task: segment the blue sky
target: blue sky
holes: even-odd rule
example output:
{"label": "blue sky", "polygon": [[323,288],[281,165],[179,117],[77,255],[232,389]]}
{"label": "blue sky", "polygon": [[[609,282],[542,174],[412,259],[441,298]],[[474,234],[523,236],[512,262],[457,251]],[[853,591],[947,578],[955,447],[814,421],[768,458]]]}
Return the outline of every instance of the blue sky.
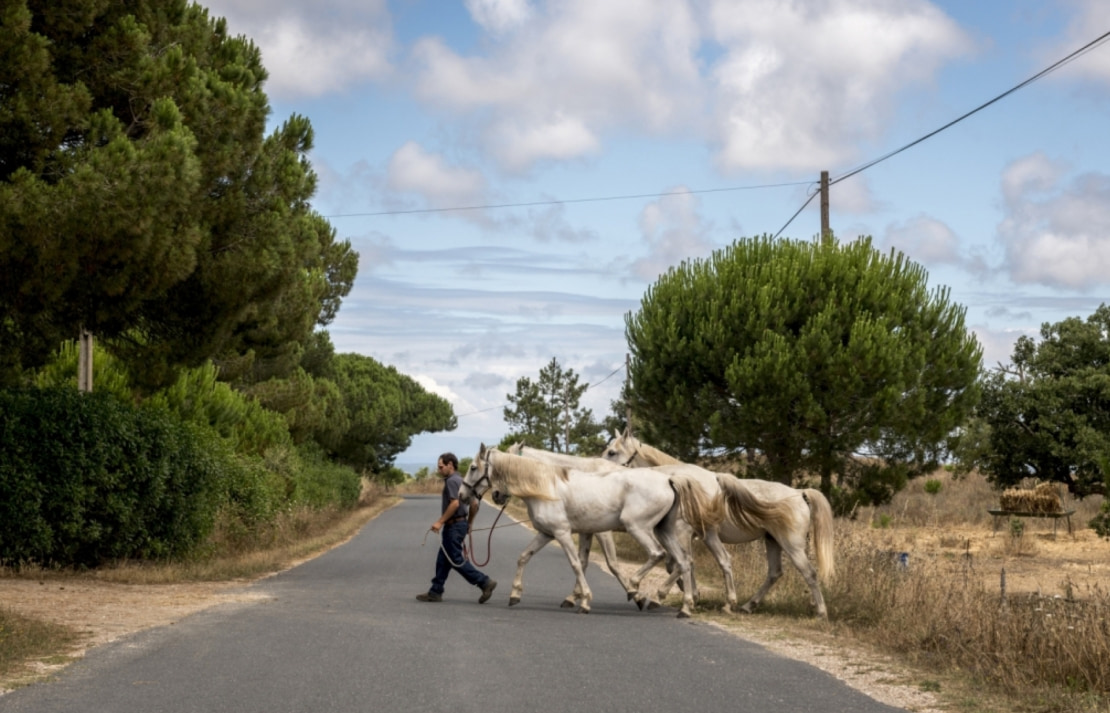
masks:
{"label": "blue sky", "polygon": [[[445,449],[466,456],[507,433],[501,411],[520,376],[533,379],[553,356],[591,385],[583,403],[604,416],[619,390],[625,357],[624,320],[656,277],[684,259],[701,258],[741,237],[778,232],[811,194],[822,169],[835,178],[929,133],[1000,94],[1110,30],[1110,4],[1102,0],[566,0],[558,3],[535,0],[216,0],[203,4],[261,47],[275,124],[295,113],[309,117],[317,136],[311,160],[320,180],[314,206],[361,255],[358,280],[329,331],[338,351],[367,354],[408,374],[452,403],[460,422],[456,432],[419,436],[398,463],[431,463]],[[1085,317],[1110,297],[1110,42],[932,138],[831,187],[831,226],[842,241],[869,234],[880,248],[896,247],[928,270],[930,287],[948,287],[984,348],[986,365],[1007,362],[1016,338],[1069,316]],[[820,231],[816,199],[781,234],[808,240]]]}

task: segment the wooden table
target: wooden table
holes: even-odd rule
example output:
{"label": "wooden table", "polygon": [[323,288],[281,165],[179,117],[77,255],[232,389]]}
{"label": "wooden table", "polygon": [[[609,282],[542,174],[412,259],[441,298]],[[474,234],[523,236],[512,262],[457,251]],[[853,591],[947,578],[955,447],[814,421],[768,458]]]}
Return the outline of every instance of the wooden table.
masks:
{"label": "wooden table", "polygon": [[1060,518],[1065,518],[1067,526],[1068,532],[1074,538],[1074,533],[1071,521],[1070,516],[1075,513],[1075,509],[1057,512],[1031,512],[1013,511],[997,509],[989,509],[988,511],[992,516],[993,532],[997,532],[998,528],[999,519],[1003,517],[1017,517],[1026,518],[1030,517],[1047,518],[1053,518],[1053,538],[1056,538],[1057,523]]}

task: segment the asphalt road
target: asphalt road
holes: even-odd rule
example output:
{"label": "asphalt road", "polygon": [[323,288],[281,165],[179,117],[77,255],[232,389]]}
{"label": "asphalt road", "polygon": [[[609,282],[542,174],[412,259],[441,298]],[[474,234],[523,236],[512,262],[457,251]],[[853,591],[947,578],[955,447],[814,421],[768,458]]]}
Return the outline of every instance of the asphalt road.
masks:
{"label": "asphalt road", "polygon": [[[476,604],[480,592],[452,573],[442,603],[420,603],[413,596],[426,589],[433,572],[438,536],[423,537],[439,506],[439,495],[412,497],[376,518],[348,543],[285,573],[250,586],[270,597],[262,602],[217,606],[169,626],[147,631],[95,649],[54,679],[0,696],[0,711],[7,713],[221,713],[438,712],[522,713],[688,711],[875,713],[899,710],[872,700],[816,668],[780,656],[710,626],[676,618],[672,608],[640,612],[611,576],[591,566],[588,576],[595,595],[590,615],[558,607],[574,583],[562,551],[553,544],[541,551],[526,568],[522,603],[510,608],[507,601],[517,558],[532,534],[522,526],[496,529],[486,571],[500,583],[488,604]],[[487,502],[480,511],[478,527],[491,525],[497,510]],[[486,558],[486,538],[475,535],[476,559]]]}

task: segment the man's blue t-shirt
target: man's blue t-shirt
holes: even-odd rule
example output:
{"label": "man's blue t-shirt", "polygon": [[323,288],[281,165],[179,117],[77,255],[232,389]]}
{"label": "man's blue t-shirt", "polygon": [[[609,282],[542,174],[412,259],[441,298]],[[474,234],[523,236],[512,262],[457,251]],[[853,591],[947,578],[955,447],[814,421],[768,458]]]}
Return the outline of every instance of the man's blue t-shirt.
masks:
{"label": "man's blue t-shirt", "polygon": [[[446,511],[451,501],[459,498],[459,494],[463,480],[460,474],[456,471],[446,478],[443,489],[441,499],[441,514]],[[464,503],[460,500],[459,505],[453,517],[464,517],[468,516],[468,505]]]}

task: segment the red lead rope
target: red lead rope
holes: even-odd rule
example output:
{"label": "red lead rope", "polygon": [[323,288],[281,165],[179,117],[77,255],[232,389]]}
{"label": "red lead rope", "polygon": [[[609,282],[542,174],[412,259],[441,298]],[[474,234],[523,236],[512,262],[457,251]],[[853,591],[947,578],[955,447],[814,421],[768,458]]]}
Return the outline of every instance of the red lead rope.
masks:
{"label": "red lead rope", "polygon": [[506,501],[506,505],[502,507],[495,519],[494,523],[489,529],[489,535],[487,539],[487,556],[485,561],[481,563],[477,562],[470,553],[473,549],[473,531],[468,532],[468,536],[470,541],[470,546],[468,549],[464,542],[464,557],[469,560],[477,567],[483,567],[487,565],[491,556],[491,548],[492,534],[496,528],[496,524],[508,503]]}

